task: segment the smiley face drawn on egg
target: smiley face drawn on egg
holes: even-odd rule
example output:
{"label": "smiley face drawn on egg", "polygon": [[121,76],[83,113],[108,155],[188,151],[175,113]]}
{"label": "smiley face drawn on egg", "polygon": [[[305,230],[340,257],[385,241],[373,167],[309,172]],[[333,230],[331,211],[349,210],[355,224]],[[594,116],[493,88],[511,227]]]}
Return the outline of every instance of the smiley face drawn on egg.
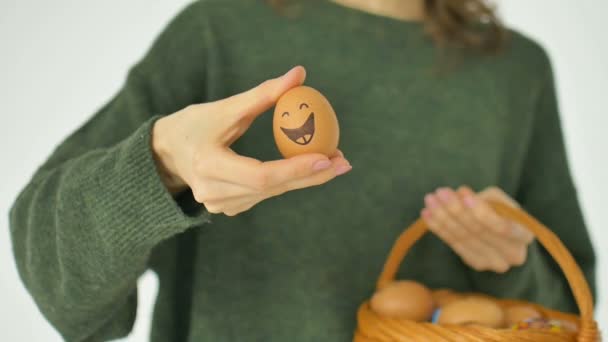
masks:
{"label": "smiley face drawn on egg", "polygon": [[[314,118],[314,112],[311,112],[308,116],[307,120],[299,127],[290,129],[291,128],[280,127],[283,133],[292,141],[300,145],[305,145],[309,144],[312,140],[314,136],[315,129]],[[300,110],[309,108],[308,104],[304,103],[299,105]],[[289,112],[284,112],[281,117],[290,116]]]}
{"label": "smiley face drawn on egg", "polygon": [[276,105],[273,120],[273,130],[275,141],[280,153],[286,158],[305,153],[321,153],[331,157],[335,152],[339,141],[339,128],[336,115],[329,101],[316,89],[306,86],[300,86],[291,89],[281,96]]}

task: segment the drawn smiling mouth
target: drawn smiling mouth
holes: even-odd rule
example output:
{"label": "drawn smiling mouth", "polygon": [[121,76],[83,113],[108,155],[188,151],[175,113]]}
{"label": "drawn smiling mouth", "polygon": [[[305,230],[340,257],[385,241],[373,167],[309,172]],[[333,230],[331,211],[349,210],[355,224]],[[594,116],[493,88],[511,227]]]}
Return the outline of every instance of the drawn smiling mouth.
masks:
{"label": "drawn smiling mouth", "polygon": [[300,145],[307,145],[312,139],[314,135],[315,130],[314,119],[314,112],[309,115],[309,116],[305,123],[301,126],[297,128],[291,129],[280,127],[281,129],[288,138],[294,142]]}

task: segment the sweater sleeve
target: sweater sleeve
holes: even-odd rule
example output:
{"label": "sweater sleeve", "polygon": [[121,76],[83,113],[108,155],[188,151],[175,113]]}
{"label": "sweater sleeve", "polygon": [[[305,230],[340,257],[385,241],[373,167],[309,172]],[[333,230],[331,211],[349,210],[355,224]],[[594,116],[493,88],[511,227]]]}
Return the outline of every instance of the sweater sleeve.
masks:
{"label": "sweater sleeve", "polygon": [[[595,255],[578,200],[578,193],[570,171],[558,107],[553,74],[549,58],[543,50],[541,84],[536,101],[531,133],[517,193],[515,198],[527,212],[536,218],[555,233],[569,250],[581,268],[594,295],[596,291],[595,276]],[[526,263],[503,274],[483,272],[473,276],[479,285],[488,292],[505,297],[526,299],[555,309],[572,312],[578,312],[570,289],[561,269],[537,240],[530,245]]]}
{"label": "sweater sleeve", "polygon": [[150,144],[152,124],[161,116],[203,99],[202,47],[194,44],[203,41],[193,35],[202,31],[193,4],[179,14],[158,37],[144,58],[131,69],[124,85],[117,95],[55,149],[18,196],[10,211],[10,229],[17,268],[22,280],[41,312],[67,341],[98,341],[116,338],[129,333],[135,318],[137,279],[147,267],[147,260],[152,248],[164,239],[209,221],[209,214],[203,208],[197,213],[186,214],[163,185],[157,171]]}

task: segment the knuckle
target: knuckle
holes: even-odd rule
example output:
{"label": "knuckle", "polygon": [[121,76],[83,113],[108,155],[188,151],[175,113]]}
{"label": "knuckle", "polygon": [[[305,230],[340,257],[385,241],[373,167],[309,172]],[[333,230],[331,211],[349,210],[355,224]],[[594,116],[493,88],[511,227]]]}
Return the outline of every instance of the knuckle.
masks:
{"label": "knuckle", "polygon": [[463,247],[463,239],[457,234],[452,233],[454,232],[449,232],[449,233],[444,230],[443,234],[445,242],[449,245],[454,249],[456,249],[455,246],[457,246],[462,250],[463,250],[462,245]]}
{"label": "knuckle", "polygon": [[242,204],[238,206],[224,211],[224,214],[231,217],[236,216],[246,211],[247,211],[253,207],[255,203],[247,202],[249,203]]}
{"label": "knuckle", "polygon": [[475,257],[471,258],[463,258],[463,261],[473,269],[478,272],[486,271],[488,269],[486,264],[482,261]]}
{"label": "knuckle", "polygon": [[514,227],[507,222],[505,221],[498,221],[496,222],[495,223],[495,227],[498,231],[499,235],[500,235],[505,238],[506,238],[512,235],[514,230]]}
{"label": "knuckle", "polygon": [[455,252],[463,258],[466,259],[468,252],[467,254],[465,246],[460,243],[456,242],[452,243],[450,245],[454,251]]}
{"label": "knuckle", "polygon": [[189,112],[194,111],[196,111],[199,107],[198,105],[194,104],[189,104],[191,105],[187,105],[184,109],[184,110]]}
{"label": "knuckle", "polygon": [[257,203],[255,202],[253,203],[251,203],[244,206],[240,212],[244,212],[249,210]]}
{"label": "knuckle", "polygon": [[198,198],[195,197],[198,203],[202,203],[207,204],[217,200],[217,199],[213,197],[207,193],[203,193],[198,195]]}
{"label": "knuckle", "polygon": [[459,190],[469,192],[469,193],[474,192],[471,187],[470,185],[466,184],[461,184],[459,188]]}
{"label": "knuckle", "polygon": [[461,215],[461,214],[463,211],[463,207],[456,201],[453,202],[455,203],[451,203],[447,206],[447,210],[453,214],[457,215]]}
{"label": "knuckle", "polygon": [[489,210],[479,208],[475,213],[476,218],[477,217],[479,221],[486,223],[487,223],[491,222],[492,218],[492,216]]}
{"label": "knuckle", "polygon": [[310,182],[309,181],[310,186],[317,186],[325,183],[329,181],[335,177],[335,175],[331,174],[324,174],[326,175],[321,175],[318,177],[313,177]]}
{"label": "knuckle", "polygon": [[256,173],[252,176],[253,187],[257,190],[260,191],[263,191],[267,189],[270,183],[270,177],[268,173],[266,172],[261,171]]}
{"label": "knuckle", "polygon": [[458,242],[454,241],[450,234],[448,234],[444,231],[440,229],[432,229],[432,230],[440,239],[444,241],[447,245],[452,246]]}
{"label": "knuckle", "polygon": [[304,172],[304,168],[300,166],[301,167],[292,167],[285,169],[281,174],[285,175],[285,179],[293,180],[307,175],[308,174]]}
{"label": "knuckle", "polygon": [[452,229],[451,230],[451,234],[449,234],[453,237],[451,238],[454,243],[458,243],[462,244],[467,241],[469,240],[469,234],[465,231],[462,229],[454,228]]}
{"label": "knuckle", "polygon": [[501,192],[500,188],[496,187],[498,186],[492,185],[494,186],[489,186],[486,190],[487,192],[492,193],[497,193]]}
{"label": "knuckle", "polygon": [[497,273],[504,273],[508,271],[510,267],[509,266],[506,262],[502,261],[499,261],[495,262],[492,268]]}
{"label": "knuckle", "polygon": [[258,87],[254,88],[252,94],[253,94],[255,99],[258,100],[263,101],[267,101],[271,99],[272,92],[275,84],[275,80],[271,79],[268,79],[259,84]]}
{"label": "knuckle", "polygon": [[525,234],[525,238],[524,240],[527,245],[531,244],[535,239],[535,235],[528,231],[527,230]]}
{"label": "knuckle", "polygon": [[469,222],[468,227],[469,230],[474,234],[478,234],[482,233],[483,230],[482,226],[473,222]]}
{"label": "knuckle", "polygon": [[485,264],[477,262],[473,262],[472,265],[470,265],[475,271],[480,272],[488,271],[489,269],[489,267]]}
{"label": "knuckle", "polygon": [[493,195],[496,196],[500,196],[504,195],[504,193],[501,188],[500,188],[496,186],[492,186],[488,188],[488,192]]}
{"label": "knuckle", "polygon": [[482,272],[488,272],[492,271],[497,272],[494,263],[490,261],[483,261],[485,262],[481,262],[481,264],[480,268]]}
{"label": "knuckle", "polygon": [[199,184],[194,188],[192,190],[193,196],[195,200],[199,203],[205,203],[211,200],[212,199],[210,195],[209,187],[204,183],[200,184]]}
{"label": "knuckle", "polygon": [[444,238],[443,237],[444,233],[443,230],[438,227],[434,220],[425,220],[429,230],[440,237]]}
{"label": "knuckle", "polygon": [[269,193],[269,195],[272,197],[281,195],[285,193],[289,190],[289,186],[286,184],[282,184],[275,186]]}
{"label": "knuckle", "polygon": [[207,200],[206,196],[198,189],[193,189],[192,194],[193,192],[193,196],[196,202],[201,203],[205,203]]}
{"label": "knuckle", "polygon": [[526,259],[527,253],[526,249],[524,248],[519,248],[514,251],[510,253],[508,257],[508,261],[513,265],[515,266],[519,266],[523,265]]}
{"label": "knuckle", "polygon": [[454,240],[450,234],[440,227],[433,223],[429,223],[429,230],[433,232],[436,235],[448,245],[452,247],[452,249],[457,250],[454,246],[458,244],[458,242]]}
{"label": "knuckle", "polygon": [[446,211],[441,209],[437,209],[432,211],[433,216],[436,222],[437,222],[440,224],[445,226],[448,221],[449,221],[447,213],[445,212]]}
{"label": "knuckle", "polygon": [[467,263],[471,268],[477,272],[482,272],[486,270],[483,266],[478,263]]}
{"label": "knuckle", "polygon": [[213,204],[204,204],[207,211],[213,214],[218,214],[223,212],[223,208],[221,206]]}
{"label": "knuckle", "polygon": [[206,200],[203,195],[202,195],[198,192],[197,191],[193,191],[193,196],[196,202],[202,204],[203,204],[207,201]]}
{"label": "knuckle", "polygon": [[192,158],[192,167],[194,172],[198,175],[203,174],[208,167],[207,166],[206,154],[199,152],[195,152]]}

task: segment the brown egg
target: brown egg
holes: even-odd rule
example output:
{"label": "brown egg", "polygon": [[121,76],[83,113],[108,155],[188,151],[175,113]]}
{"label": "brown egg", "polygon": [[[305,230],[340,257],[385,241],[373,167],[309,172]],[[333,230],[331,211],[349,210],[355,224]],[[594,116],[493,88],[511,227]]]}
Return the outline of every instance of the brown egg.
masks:
{"label": "brown egg", "polygon": [[450,303],[455,300],[461,299],[463,296],[450,290],[446,289],[440,289],[432,292],[432,296],[435,303],[436,307],[442,307]]}
{"label": "brown egg", "polygon": [[291,89],[281,96],[276,105],[273,118],[273,131],[276,144],[281,154],[286,158],[305,153],[320,153],[330,157],[334,155],[337,149],[339,140],[339,127],[336,115],[330,103],[321,93],[311,87],[300,86]]}
{"label": "brown egg", "polygon": [[505,319],[507,326],[511,326],[520,322],[533,318],[542,318],[542,315],[538,311],[533,308],[529,306],[519,305],[514,306],[510,306],[504,310],[505,314]]}
{"label": "brown egg", "polygon": [[376,292],[371,299],[370,303],[372,310],[382,316],[407,319],[415,321],[428,321],[433,314],[434,305],[430,290],[421,284],[411,281],[396,281],[384,287]]}
{"label": "brown egg", "polygon": [[454,301],[444,306],[441,310],[438,321],[439,324],[478,325],[493,328],[503,328],[505,319],[503,310],[493,301],[485,298],[472,296]]}

